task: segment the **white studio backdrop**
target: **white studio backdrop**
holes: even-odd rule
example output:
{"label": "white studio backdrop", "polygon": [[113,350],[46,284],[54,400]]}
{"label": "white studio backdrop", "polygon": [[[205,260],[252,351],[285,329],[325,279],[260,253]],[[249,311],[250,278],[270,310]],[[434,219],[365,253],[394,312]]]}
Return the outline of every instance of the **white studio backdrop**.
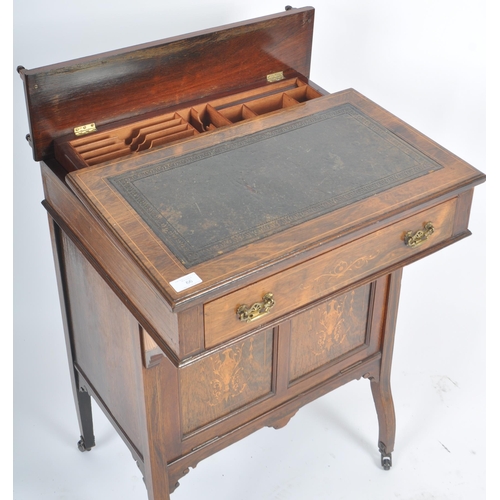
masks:
{"label": "white studio backdrop", "polygon": [[[367,381],[352,382],[304,408],[281,430],[265,429],[202,462],[182,480],[180,488],[172,495],[174,500],[293,500],[297,499],[374,500],[474,500],[486,498],[485,368],[486,192],[485,185],[476,188],[470,224],[472,236],[405,269],[393,365],[393,386],[398,426],[393,468],[389,473],[380,469],[377,445],[377,421]],[[46,214],[41,204],[43,193],[39,170],[24,136],[29,132],[22,83],[14,68],[21,64],[28,69],[283,11],[286,3],[271,0],[242,3],[226,0],[207,2],[188,0],[182,2],[113,0],[84,2],[17,0],[14,5],[13,129],[14,163],[14,499],[19,500],[102,500],[145,500],[147,496],[141,474],[120,438],[94,404],[96,447],[89,453],[80,453],[76,448],[79,432],[72,397]],[[331,93],[352,87],[482,171],[486,173],[486,7],[484,1],[319,0],[312,4],[316,9],[311,79]]]}

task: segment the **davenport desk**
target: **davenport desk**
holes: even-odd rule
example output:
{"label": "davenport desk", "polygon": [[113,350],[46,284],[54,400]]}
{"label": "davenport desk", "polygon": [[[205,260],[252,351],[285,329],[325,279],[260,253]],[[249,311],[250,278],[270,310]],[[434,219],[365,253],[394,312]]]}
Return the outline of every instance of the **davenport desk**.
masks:
{"label": "davenport desk", "polygon": [[81,437],[77,447],[84,452],[94,446],[90,398],[95,399],[127,445],[144,476],[150,500],[167,500],[187,471],[203,459],[264,426],[283,427],[301,406],[352,380],[366,378],[370,383],[379,423],[378,447],[383,469],[391,469],[395,435],[395,415],[389,382],[399,293],[403,267],[469,235],[468,222],[474,187],[486,179],[483,174],[353,89],[329,94],[309,79],[314,10],[308,7],[254,20],[32,70],[17,68],[24,82],[34,160],[40,161],[48,214]]}

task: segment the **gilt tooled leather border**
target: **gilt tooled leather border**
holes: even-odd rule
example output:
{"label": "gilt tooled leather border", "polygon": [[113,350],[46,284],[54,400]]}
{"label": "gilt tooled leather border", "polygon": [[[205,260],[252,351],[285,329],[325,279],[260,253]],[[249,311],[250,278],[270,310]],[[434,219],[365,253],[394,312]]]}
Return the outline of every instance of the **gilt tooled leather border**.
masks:
{"label": "gilt tooled leather border", "polygon": [[[442,168],[441,166],[362,113],[351,104],[345,104],[340,106],[269,129],[229,141],[201,150],[109,178],[108,180],[187,269],[188,268],[307,221]],[[196,246],[190,243],[181,231],[189,231],[189,221],[183,221],[182,227],[175,221],[168,219],[157,204],[148,197],[147,187],[163,183],[165,196],[161,204],[168,204],[169,196],[169,173],[179,168],[199,162],[200,169],[205,168],[202,162],[217,159],[219,163],[224,161],[224,156],[239,150],[237,154],[246,155],[245,148],[273,138],[284,140],[290,132],[298,131],[316,124],[329,121],[345,115],[353,118],[366,129],[373,144],[380,140],[380,144],[390,152],[393,147],[404,154],[407,165],[392,172],[380,172],[380,176],[365,183],[354,184],[344,191],[323,200],[314,200],[306,206],[287,214],[256,221],[238,231],[214,241],[204,237],[203,231],[198,231]],[[286,172],[286,164],[280,167]],[[223,216],[219,223],[224,224]],[[218,193],[214,192],[212,196],[216,197]],[[281,168],[275,164],[273,168]],[[263,157],[260,162],[266,161]]]}

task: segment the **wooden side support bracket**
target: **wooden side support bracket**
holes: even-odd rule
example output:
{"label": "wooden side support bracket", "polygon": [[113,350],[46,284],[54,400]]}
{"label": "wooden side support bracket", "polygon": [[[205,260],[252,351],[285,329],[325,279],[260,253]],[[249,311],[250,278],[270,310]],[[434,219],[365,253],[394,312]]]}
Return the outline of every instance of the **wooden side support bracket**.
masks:
{"label": "wooden side support bracket", "polygon": [[139,327],[140,329],[143,363],[146,369],[152,368],[153,367],[160,363],[161,360],[165,355],[161,348],[157,344],[145,330],[140,326]]}

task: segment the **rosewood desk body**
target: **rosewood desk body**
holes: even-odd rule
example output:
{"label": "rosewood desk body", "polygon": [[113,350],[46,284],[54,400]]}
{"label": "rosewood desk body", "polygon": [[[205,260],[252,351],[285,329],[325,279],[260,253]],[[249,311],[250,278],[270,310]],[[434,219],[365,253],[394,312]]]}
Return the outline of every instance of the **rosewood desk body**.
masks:
{"label": "rosewood desk body", "polygon": [[395,417],[390,386],[390,372],[402,268],[470,234],[467,228],[474,186],[484,181],[484,175],[353,89],[330,95],[308,79],[314,10],[304,7],[273,16],[33,70],[19,68],[25,87],[34,156],[40,162],[56,266],[74,393],[81,428],[80,451],[94,447],[90,398],[94,398],[128,446],[143,473],[150,500],[167,500],[187,471],[203,459],[264,426],[281,427],[304,405],[353,379],[369,379],[379,423],[378,445],[383,469],[391,469],[395,437]]}

